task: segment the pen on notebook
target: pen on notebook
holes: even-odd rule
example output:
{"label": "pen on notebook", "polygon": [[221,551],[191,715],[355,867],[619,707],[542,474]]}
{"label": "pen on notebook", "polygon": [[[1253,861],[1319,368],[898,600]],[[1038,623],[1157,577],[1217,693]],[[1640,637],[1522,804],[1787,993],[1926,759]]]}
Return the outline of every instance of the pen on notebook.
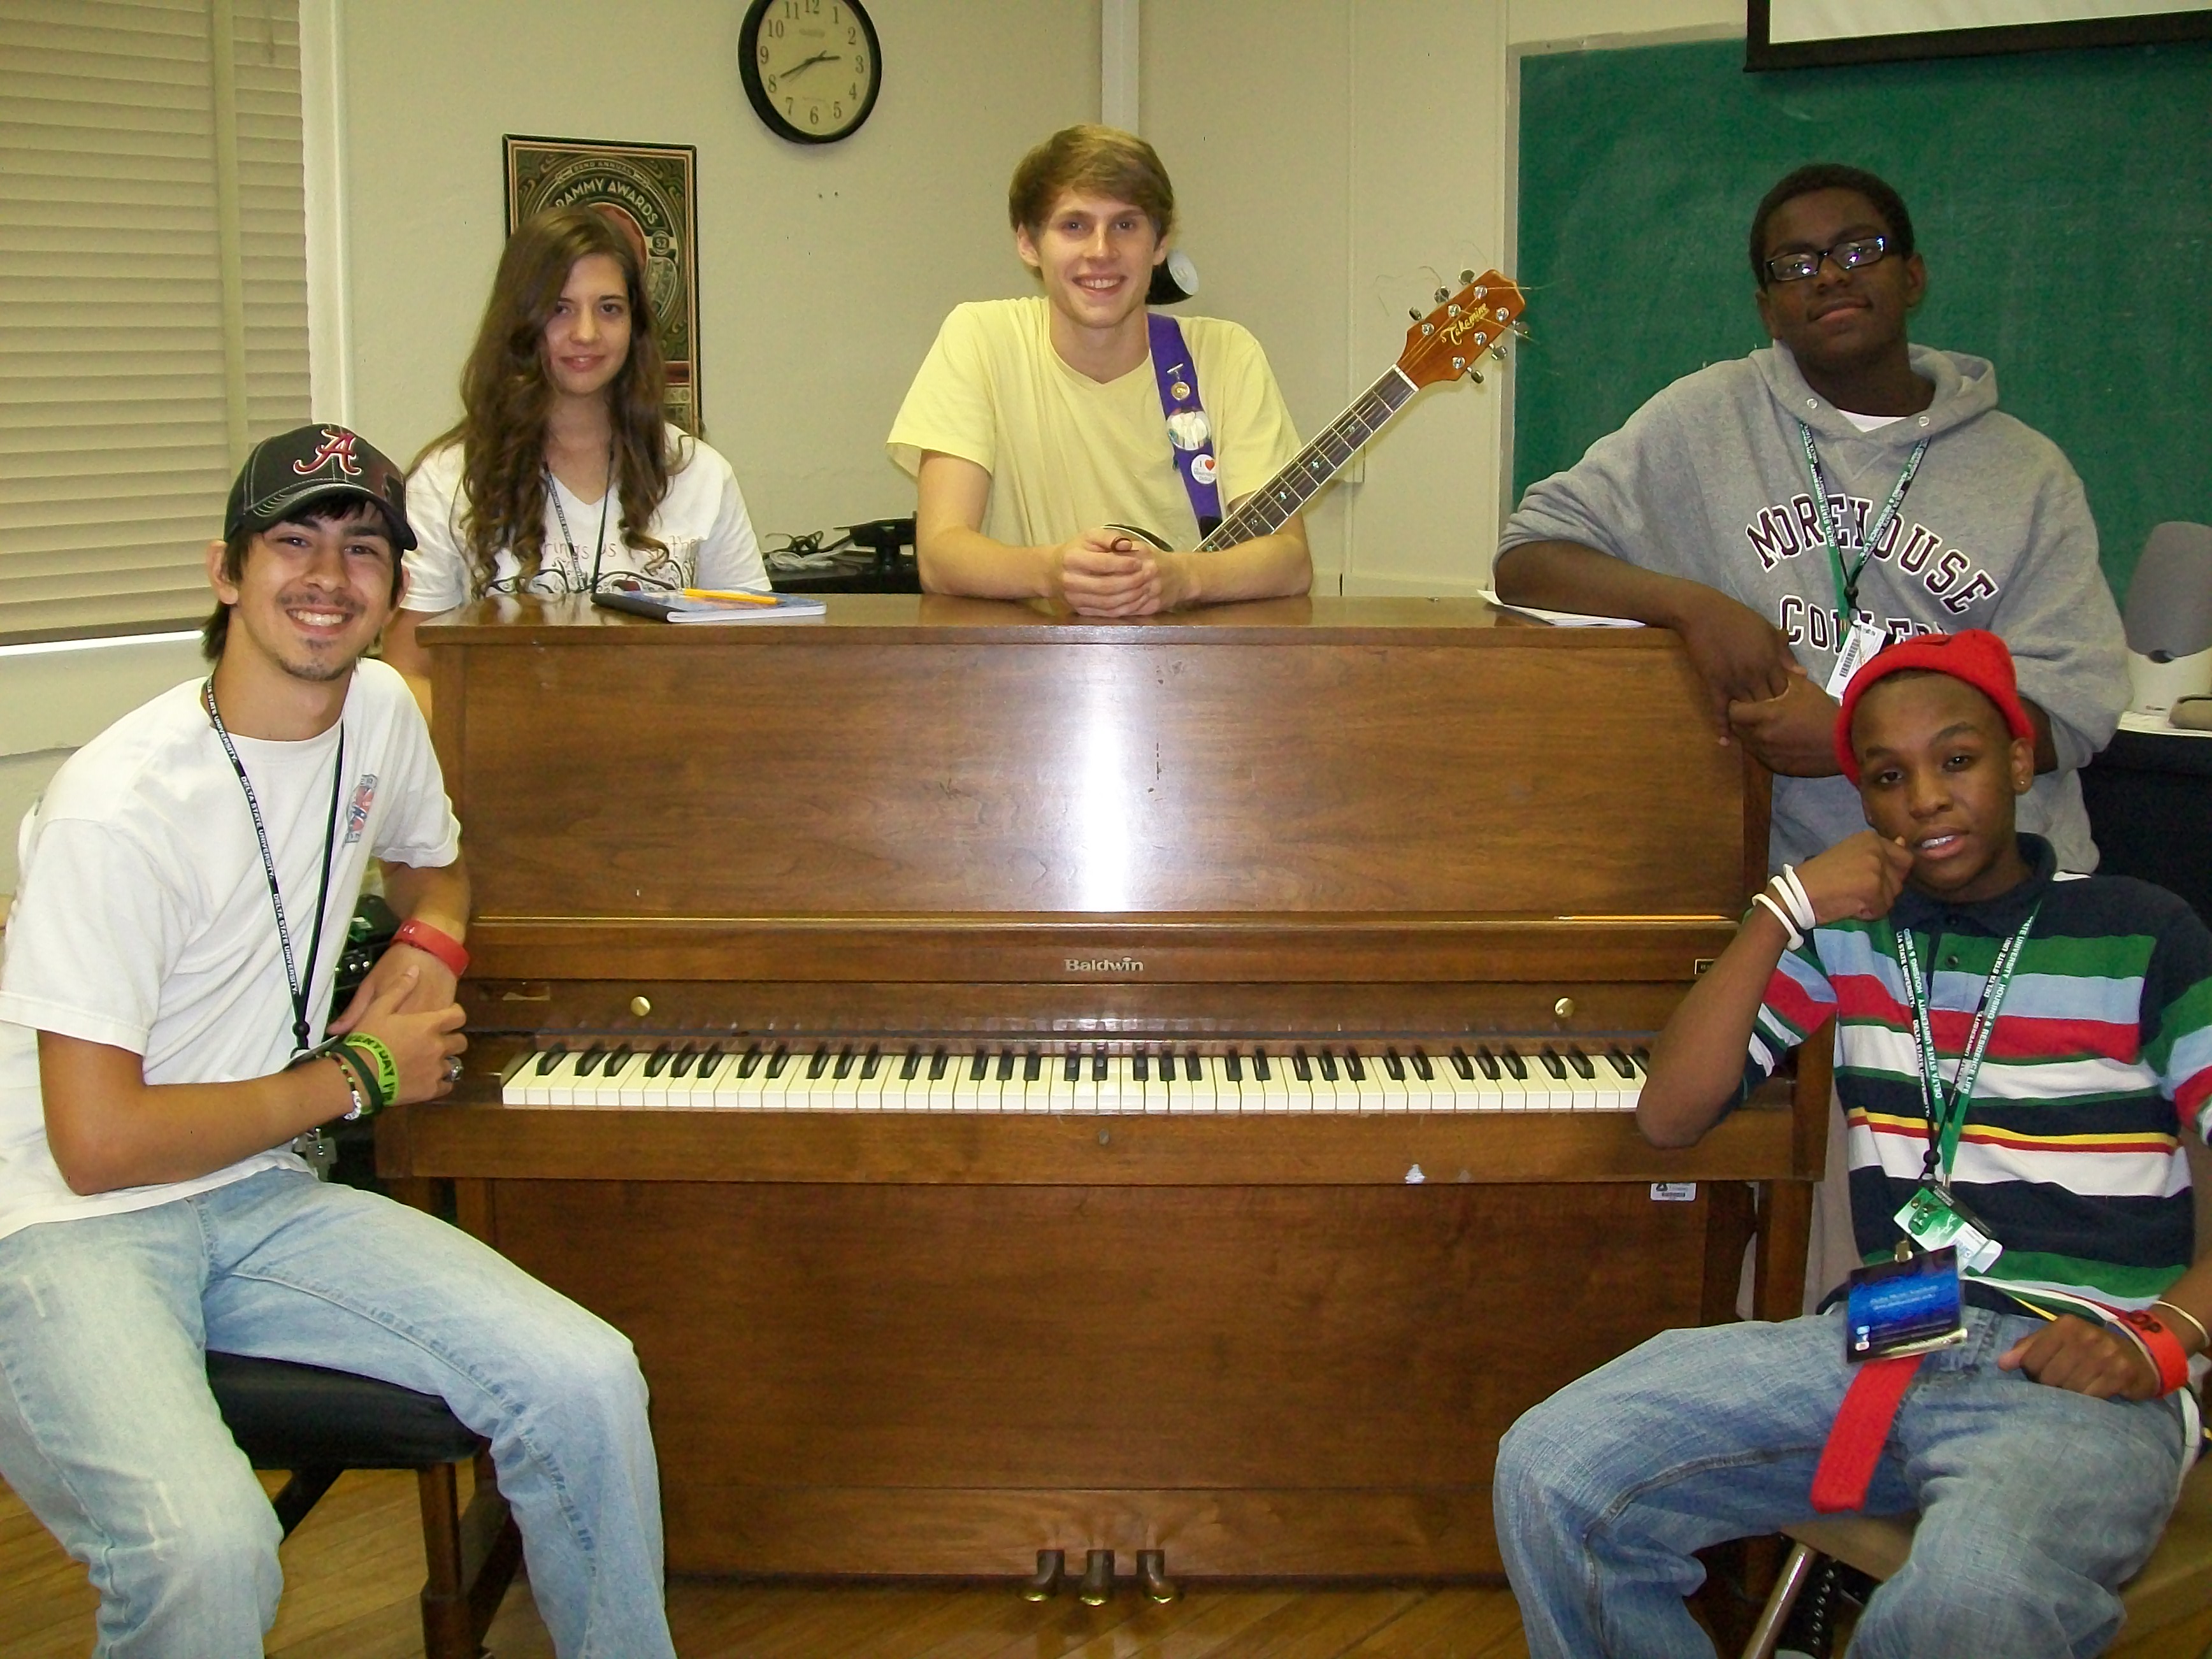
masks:
{"label": "pen on notebook", "polygon": [[732,601],[772,606],[777,603],[776,596],[738,590],[708,590],[686,588],[682,590],[682,597],[687,599]]}

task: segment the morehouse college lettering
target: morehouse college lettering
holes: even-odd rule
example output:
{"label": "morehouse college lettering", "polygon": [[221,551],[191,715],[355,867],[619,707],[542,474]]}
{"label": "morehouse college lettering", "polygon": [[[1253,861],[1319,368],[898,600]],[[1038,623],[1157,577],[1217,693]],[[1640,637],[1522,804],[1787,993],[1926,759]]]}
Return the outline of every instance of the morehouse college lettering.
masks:
{"label": "morehouse college lettering", "polygon": [[[1887,580],[1912,577],[1952,616],[1964,617],[1978,604],[1996,599],[2002,590],[1964,549],[1947,545],[1936,532],[1899,514],[1871,553],[1868,572],[1887,564],[1896,573]],[[1763,508],[1743,529],[1747,542],[1765,570],[1770,570],[1806,554],[1826,562],[1813,496],[1802,492]],[[1789,641],[1823,650],[1838,649],[1843,634],[1835,609],[1793,594],[1781,598],[1774,620]],[[1847,561],[1863,544],[1867,526],[1878,505],[1868,497],[1838,495],[1829,497],[1830,513]],[[1937,630],[1932,625],[1907,617],[1886,617],[1863,609],[1861,617],[1887,629],[1893,638]],[[1882,584],[1862,584],[1862,597],[1872,597]],[[1818,583],[1807,586],[1828,586],[1825,572]]]}

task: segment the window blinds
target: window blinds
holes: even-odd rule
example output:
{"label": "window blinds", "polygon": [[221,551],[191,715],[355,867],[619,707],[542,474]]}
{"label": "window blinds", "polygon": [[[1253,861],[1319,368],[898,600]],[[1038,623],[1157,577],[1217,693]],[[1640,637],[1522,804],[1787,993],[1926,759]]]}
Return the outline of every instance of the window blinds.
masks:
{"label": "window blinds", "polygon": [[297,0],[8,0],[0,17],[0,639],[123,632],[203,617],[210,605],[203,564],[231,478],[252,441],[307,421],[309,406]]}

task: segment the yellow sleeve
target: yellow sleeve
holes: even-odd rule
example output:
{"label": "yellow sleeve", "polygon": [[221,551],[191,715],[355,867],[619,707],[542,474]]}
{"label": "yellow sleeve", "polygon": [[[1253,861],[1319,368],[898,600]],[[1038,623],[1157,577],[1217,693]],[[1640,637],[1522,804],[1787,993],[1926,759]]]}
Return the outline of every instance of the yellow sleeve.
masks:
{"label": "yellow sleeve", "polygon": [[994,472],[998,457],[989,364],[978,307],[963,304],[950,313],[906,395],[886,441],[891,461],[909,475],[917,475],[924,451],[953,454]]}
{"label": "yellow sleeve", "polygon": [[1191,319],[1189,322],[1207,324],[1190,345],[1198,363],[1200,397],[1209,414],[1220,471],[1221,498],[1224,507],[1257,490],[1296,455],[1301,445],[1272,370],[1256,339],[1240,325],[1217,319]]}

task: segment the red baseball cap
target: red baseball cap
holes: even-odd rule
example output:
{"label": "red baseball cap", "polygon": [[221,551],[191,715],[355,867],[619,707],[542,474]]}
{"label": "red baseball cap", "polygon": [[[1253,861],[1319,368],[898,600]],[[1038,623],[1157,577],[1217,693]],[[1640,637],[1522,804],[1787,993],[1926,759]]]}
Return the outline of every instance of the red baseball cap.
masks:
{"label": "red baseball cap", "polygon": [[1998,636],[1984,629],[1965,629],[1954,634],[1922,634],[1886,647],[1863,665],[1851,678],[1842,697],[1834,734],[1835,750],[1843,775],[1856,786],[1861,778],[1850,738],[1856,706],[1869,688],[1891,674],[1910,671],[1931,672],[1957,678],[1983,693],[2000,710],[2013,736],[2034,742],[2035,731],[2018,693],[2014,665],[2008,649]]}

